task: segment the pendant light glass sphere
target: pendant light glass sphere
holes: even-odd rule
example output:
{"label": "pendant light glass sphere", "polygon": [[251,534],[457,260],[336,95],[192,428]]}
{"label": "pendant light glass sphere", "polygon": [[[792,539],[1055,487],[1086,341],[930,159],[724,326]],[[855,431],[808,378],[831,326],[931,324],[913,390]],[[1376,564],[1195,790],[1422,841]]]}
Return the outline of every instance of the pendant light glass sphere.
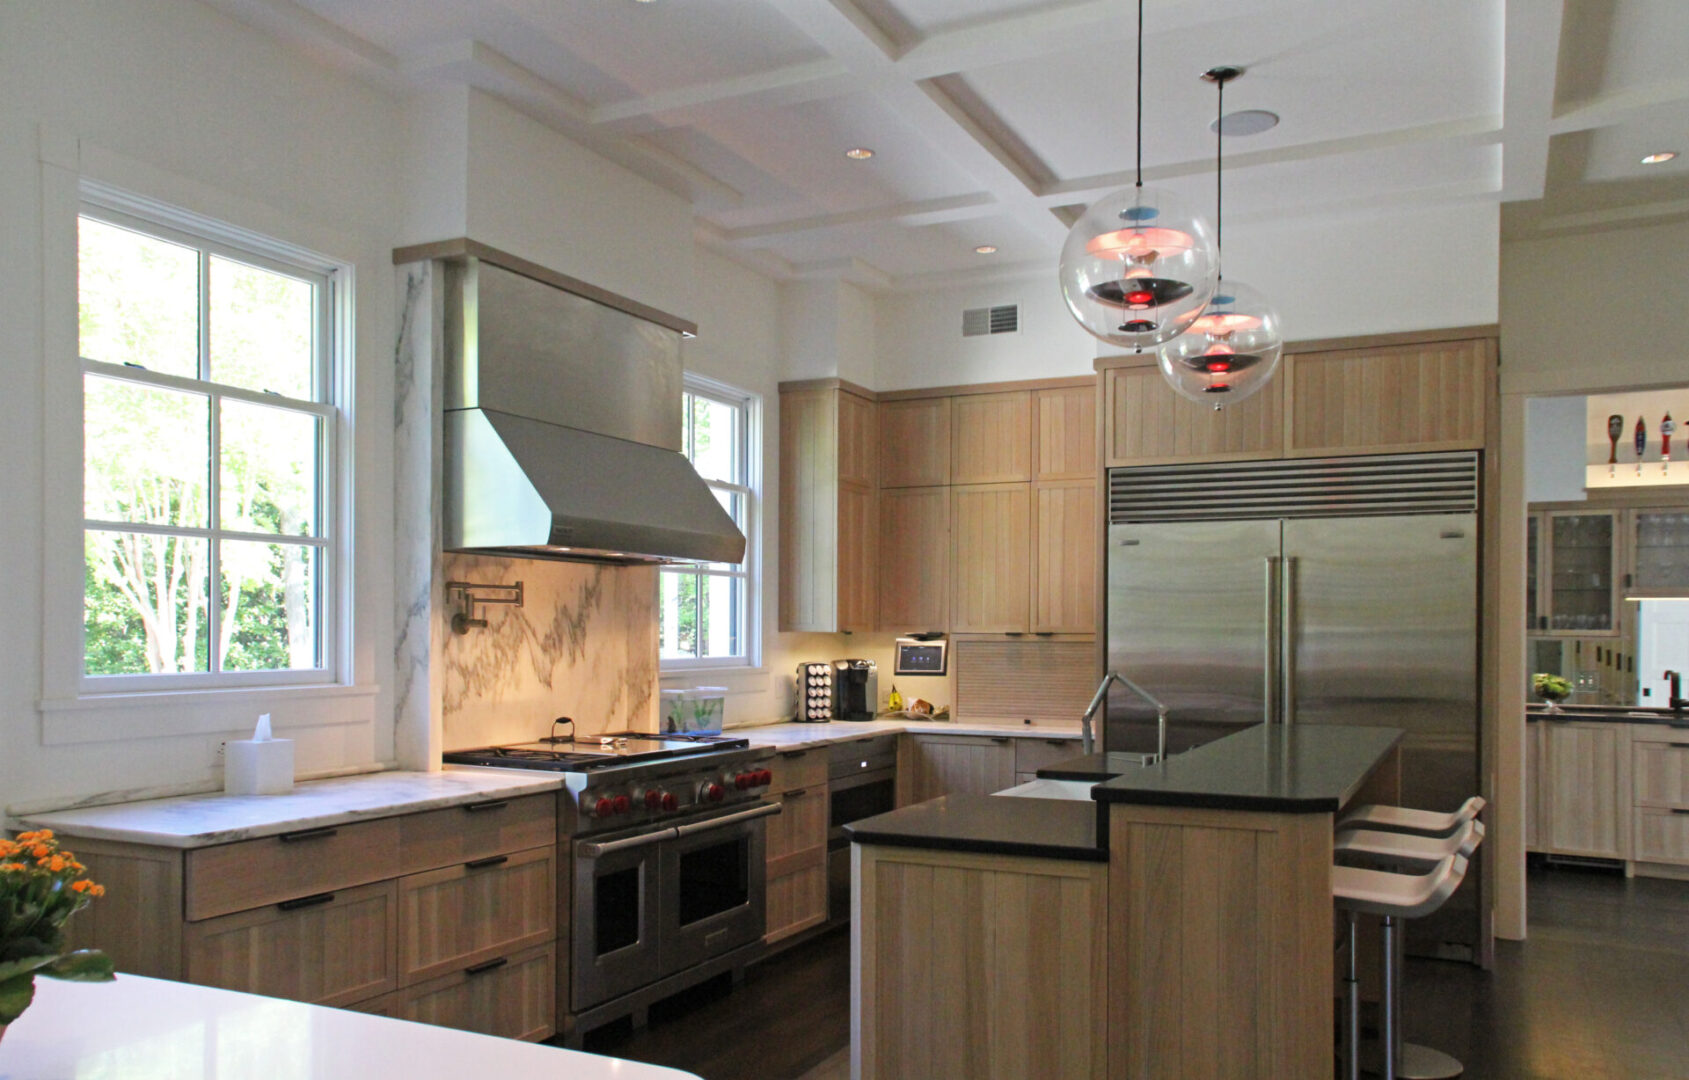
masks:
{"label": "pendant light glass sphere", "polygon": [[1194,320],[1186,333],[1162,346],[1157,359],[1164,376],[1177,392],[1190,400],[1220,408],[1250,397],[1270,380],[1281,358],[1283,343],[1276,312],[1260,293],[1244,284],[1228,279],[1222,281],[1207,308]]}
{"label": "pendant light glass sphere", "polygon": [[1187,211],[1175,195],[1151,188],[1127,187],[1094,203],[1071,229],[1063,250],[1059,275],[1064,297],[1074,317],[1089,333],[1112,344],[1135,349],[1152,348],[1179,336],[1201,315],[1214,290],[1218,269],[1214,232],[1204,217]]}

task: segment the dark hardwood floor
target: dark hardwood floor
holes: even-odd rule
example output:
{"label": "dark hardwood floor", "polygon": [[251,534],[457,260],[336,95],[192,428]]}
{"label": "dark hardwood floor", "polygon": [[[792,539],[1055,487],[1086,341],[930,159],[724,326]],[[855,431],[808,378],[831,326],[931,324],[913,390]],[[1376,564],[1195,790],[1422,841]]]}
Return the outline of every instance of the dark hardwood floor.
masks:
{"label": "dark hardwood floor", "polygon": [[[1499,942],[1492,973],[1459,963],[1415,959],[1408,961],[1405,1028],[1408,1038],[1452,1053],[1466,1063],[1468,1080],[1689,1080],[1689,882],[1632,879],[1607,871],[1537,867],[1529,874],[1531,934],[1527,942]],[[679,1068],[710,1080],[796,1080],[848,1044],[848,933],[837,931],[797,947],[752,970],[738,993],[709,984],[653,1010],[650,1028],[634,1033],[625,1023],[589,1035],[587,1050]]]}

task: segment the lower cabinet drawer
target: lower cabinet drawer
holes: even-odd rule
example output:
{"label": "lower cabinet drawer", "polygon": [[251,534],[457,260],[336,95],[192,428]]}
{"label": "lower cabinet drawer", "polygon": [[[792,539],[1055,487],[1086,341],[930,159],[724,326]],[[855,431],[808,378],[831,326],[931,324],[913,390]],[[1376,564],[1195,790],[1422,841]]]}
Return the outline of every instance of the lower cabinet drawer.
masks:
{"label": "lower cabinet drawer", "polygon": [[410,985],[554,940],[556,936],[556,891],[555,847],[548,846],[506,855],[495,855],[446,868],[408,876],[399,880],[399,975],[401,985]]}
{"label": "lower cabinet drawer", "polygon": [[1689,810],[1651,807],[1638,807],[1635,812],[1635,839],[1633,857],[1636,861],[1684,864],[1689,864]]}
{"label": "lower cabinet drawer", "polygon": [[1671,740],[1639,739],[1633,742],[1634,762],[1633,771],[1637,802],[1644,805],[1689,808],[1689,738],[1679,737]]}
{"label": "lower cabinet drawer", "polygon": [[399,877],[399,818],[387,818],[326,827],[303,829],[274,836],[190,850],[186,853],[184,899],[186,918],[193,921],[245,911],[288,900]]}
{"label": "lower cabinet drawer", "polygon": [[1056,762],[1082,756],[1082,742],[1078,739],[1060,739],[1021,737],[1015,739],[1015,768],[1017,773],[1036,773],[1039,769]]}
{"label": "lower cabinet drawer", "polygon": [[556,843],[557,794],[549,792],[503,799],[496,798],[399,817],[399,873],[412,873]]}
{"label": "lower cabinet drawer", "polygon": [[294,899],[265,907],[186,924],[184,940],[186,982],[324,1005],[347,1005],[396,989],[397,883],[390,881]]}
{"label": "lower cabinet drawer", "polygon": [[829,901],[826,850],[822,848],[806,854],[809,862],[779,876],[769,876],[766,887],[766,922],[765,943],[772,943],[827,921]]}
{"label": "lower cabinet drawer", "polygon": [[789,750],[777,752],[765,765],[773,775],[769,790],[776,795],[798,788],[825,788],[827,784],[828,747],[822,747],[806,750]]}
{"label": "lower cabinet drawer", "polygon": [[400,1002],[391,1014],[406,1020],[450,1027],[489,1035],[537,1041],[553,1034],[556,980],[554,946],[550,944],[485,961],[412,987],[399,994]]}

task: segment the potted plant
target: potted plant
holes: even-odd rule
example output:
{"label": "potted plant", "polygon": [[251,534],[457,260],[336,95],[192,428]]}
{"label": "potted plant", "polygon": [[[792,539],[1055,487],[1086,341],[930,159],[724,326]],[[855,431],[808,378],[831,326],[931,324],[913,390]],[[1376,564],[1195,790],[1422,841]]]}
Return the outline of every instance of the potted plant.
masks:
{"label": "potted plant", "polygon": [[86,869],[70,852],[61,850],[51,831],[22,832],[14,841],[0,837],[0,1039],[9,1024],[18,1018],[33,1000],[35,975],[78,981],[104,981],[114,978],[112,960],[101,951],[89,949],[66,951],[63,928],[70,917],[104,894],[104,888],[85,877]]}
{"label": "potted plant", "polygon": [[1547,703],[1549,712],[1558,712],[1560,702],[1570,696],[1572,689],[1571,683],[1563,677],[1546,673],[1533,674],[1532,686],[1535,693]]}

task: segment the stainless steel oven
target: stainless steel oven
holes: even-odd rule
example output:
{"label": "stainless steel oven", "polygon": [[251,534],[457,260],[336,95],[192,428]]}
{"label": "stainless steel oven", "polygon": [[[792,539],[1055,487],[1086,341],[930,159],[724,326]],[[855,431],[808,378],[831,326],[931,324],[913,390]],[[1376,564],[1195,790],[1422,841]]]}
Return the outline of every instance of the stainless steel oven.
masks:
{"label": "stainless steel oven", "polygon": [[847,824],[896,809],[896,784],[897,736],[893,735],[835,745],[829,752],[829,825],[828,856],[829,924],[848,920],[850,903],[850,842],[844,828]]}
{"label": "stainless steel oven", "polygon": [[780,812],[779,804],[763,803],[683,821],[579,839],[574,843],[571,1007],[579,1013],[759,939],[765,923],[765,817]]}

